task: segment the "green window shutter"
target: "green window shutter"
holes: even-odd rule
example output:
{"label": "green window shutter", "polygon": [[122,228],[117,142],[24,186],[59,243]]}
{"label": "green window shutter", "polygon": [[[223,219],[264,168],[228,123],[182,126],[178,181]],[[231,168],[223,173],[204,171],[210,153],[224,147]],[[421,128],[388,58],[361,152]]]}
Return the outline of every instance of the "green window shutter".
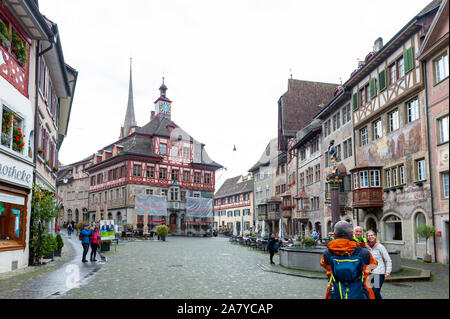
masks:
{"label": "green window shutter", "polygon": [[376,82],[376,78],[372,78],[369,83],[370,94],[370,98],[373,99],[377,94]]}
{"label": "green window shutter", "polygon": [[406,51],[403,52],[404,68],[405,74],[410,71],[414,68],[414,60],[413,51],[413,47],[409,47]]}
{"label": "green window shutter", "polygon": [[359,107],[359,99],[358,92],[357,92],[353,94],[353,111],[357,110]]}
{"label": "green window shutter", "polygon": [[387,80],[386,75],[386,69],[385,69],[380,72],[378,77],[379,87],[379,91],[381,92],[386,89]]}

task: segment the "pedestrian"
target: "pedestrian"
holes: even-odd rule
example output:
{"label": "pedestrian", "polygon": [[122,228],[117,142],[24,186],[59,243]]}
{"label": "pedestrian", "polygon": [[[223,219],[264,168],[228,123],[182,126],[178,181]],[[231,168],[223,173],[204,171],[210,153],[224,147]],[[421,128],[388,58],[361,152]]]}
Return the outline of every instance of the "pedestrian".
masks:
{"label": "pedestrian", "polygon": [[383,284],[385,279],[389,278],[392,270],[392,262],[390,257],[386,249],[378,240],[375,231],[370,230],[366,233],[367,241],[367,248],[371,253],[374,258],[378,264],[377,268],[372,271],[371,276],[371,283],[374,294],[376,299],[382,299],[381,292],[381,288]]}
{"label": "pedestrian", "polygon": [[82,262],[87,262],[86,257],[87,253],[88,253],[90,241],[90,237],[92,236],[93,231],[88,229],[88,225],[86,223],[84,226],[83,224],[83,229],[80,233],[79,240],[80,238],[83,248],[83,253]]}
{"label": "pedestrian", "polygon": [[334,233],[335,239],[328,243],[327,248],[320,262],[321,266],[325,268],[327,276],[329,279],[329,284],[326,292],[325,299],[375,299],[372,288],[366,284],[371,270],[376,268],[377,262],[366,248],[361,248],[357,242],[352,238],[353,234],[352,225],[344,221],[338,221],[334,227]]}
{"label": "pedestrian", "polygon": [[75,222],[73,220],[71,221],[72,229],[75,229]]}
{"label": "pedestrian", "polygon": [[317,241],[319,236],[318,237],[318,233],[315,229],[314,231],[313,229],[312,236],[315,241]]}
{"label": "pedestrian", "polygon": [[95,227],[91,237],[90,238],[90,244],[91,248],[90,261],[98,261],[94,258],[96,258],[96,253],[100,238],[100,234],[98,228],[99,227]]}
{"label": "pedestrian", "polygon": [[273,261],[273,257],[276,252],[278,252],[279,245],[278,238],[275,238],[275,235],[271,232],[269,235],[268,244],[267,248],[269,252],[270,256],[270,264],[275,264]]}
{"label": "pedestrian", "polygon": [[73,224],[69,223],[67,225],[68,238],[71,238],[71,235],[73,231],[72,225]]}
{"label": "pedestrian", "polygon": [[356,226],[354,229],[354,234],[353,239],[361,246],[359,247],[365,248],[366,246],[367,240],[363,235],[363,228],[359,226]]}

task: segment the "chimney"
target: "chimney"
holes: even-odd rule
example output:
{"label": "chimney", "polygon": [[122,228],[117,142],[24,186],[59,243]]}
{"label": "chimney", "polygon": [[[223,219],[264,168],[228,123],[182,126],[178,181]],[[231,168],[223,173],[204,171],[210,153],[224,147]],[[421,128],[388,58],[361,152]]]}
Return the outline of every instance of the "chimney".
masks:
{"label": "chimney", "polygon": [[379,51],[383,46],[383,40],[380,36],[374,43],[373,50],[375,52]]}
{"label": "chimney", "polygon": [[150,120],[153,120],[155,117],[155,111],[151,111],[151,116]]}

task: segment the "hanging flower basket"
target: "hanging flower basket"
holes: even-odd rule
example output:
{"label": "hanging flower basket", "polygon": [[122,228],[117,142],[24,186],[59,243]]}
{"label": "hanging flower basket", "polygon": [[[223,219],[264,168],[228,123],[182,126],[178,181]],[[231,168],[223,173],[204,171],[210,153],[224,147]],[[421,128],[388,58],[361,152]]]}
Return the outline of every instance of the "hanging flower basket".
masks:
{"label": "hanging flower basket", "polygon": [[27,60],[27,51],[26,44],[23,38],[14,30],[13,29],[12,36],[12,42],[11,51],[18,61],[20,65],[24,66],[26,64]]}
{"label": "hanging flower basket", "polygon": [[11,37],[9,33],[8,29],[5,23],[1,20],[0,21],[0,41],[3,47],[4,46],[8,51],[11,45]]}

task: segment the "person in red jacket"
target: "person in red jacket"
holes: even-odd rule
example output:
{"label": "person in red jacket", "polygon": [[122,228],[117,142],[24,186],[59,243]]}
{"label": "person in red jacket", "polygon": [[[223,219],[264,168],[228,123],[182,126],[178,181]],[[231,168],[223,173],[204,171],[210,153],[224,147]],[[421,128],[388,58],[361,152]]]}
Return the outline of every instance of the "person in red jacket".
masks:
{"label": "person in red jacket", "polygon": [[96,253],[100,238],[100,234],[98,228],[99,227],[95,227],[93,234],[90,239],[91,249],[90,261],[98,261],[94,258],[96,257]]}

